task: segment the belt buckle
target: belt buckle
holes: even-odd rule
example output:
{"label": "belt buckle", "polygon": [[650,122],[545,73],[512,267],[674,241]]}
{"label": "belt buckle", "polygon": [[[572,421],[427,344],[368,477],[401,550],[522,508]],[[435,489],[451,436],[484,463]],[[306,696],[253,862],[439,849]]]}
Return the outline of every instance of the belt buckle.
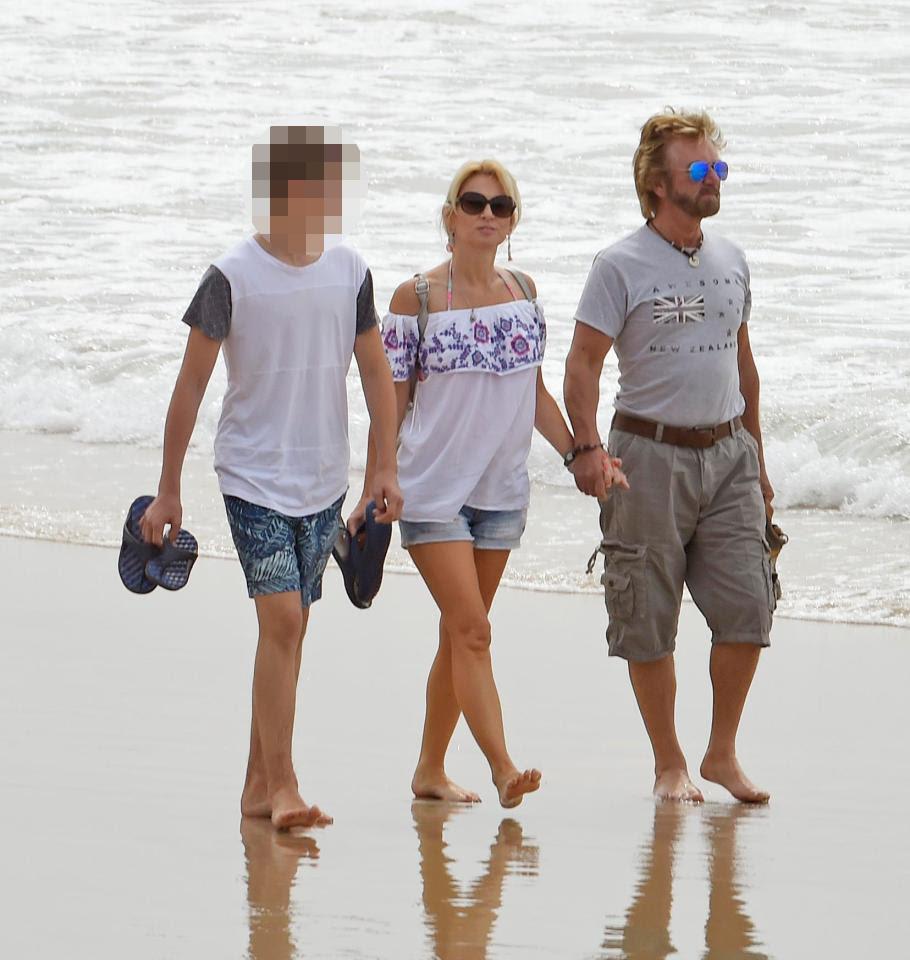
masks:
{"label": "belt buckle", "polygon": [[698,449],[705,449],[713,446],[716,442],[716,426],[709,428],[691,428],[691,434],[693,441],[692,446]]}

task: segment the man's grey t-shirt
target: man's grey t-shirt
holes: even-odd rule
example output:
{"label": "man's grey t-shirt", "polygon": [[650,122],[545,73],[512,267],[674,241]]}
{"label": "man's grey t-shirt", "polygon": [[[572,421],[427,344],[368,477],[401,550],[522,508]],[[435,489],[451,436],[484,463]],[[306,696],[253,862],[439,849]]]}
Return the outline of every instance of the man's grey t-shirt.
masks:
{"label": "man's grey t-shirt", "polygon": [[751,308],[750,277],[744,254],[736,245],[720,236],[706,235],[699,253],[700,266],[692,267],[686,257],[646,225],[596,255],[574,318],[613,338],[621,375],[615,405],[618,411],[668,425],[689,427],[716,425],[742,414],[746,406],[740,391],[737,344],[740,326],[748,322]]}

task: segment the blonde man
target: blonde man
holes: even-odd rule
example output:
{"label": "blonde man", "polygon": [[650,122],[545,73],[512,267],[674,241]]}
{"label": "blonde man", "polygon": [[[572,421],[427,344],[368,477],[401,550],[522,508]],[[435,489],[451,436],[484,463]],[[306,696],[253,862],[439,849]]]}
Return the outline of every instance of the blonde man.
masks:
{"label": "blonde man", "polygon": [[738,765],[735,737],[762,646],[768,646],[774,601],[764,529],[773,494],[764,466],[759,418],[759,382],[747,334],[751,303],[749,271],[742,251],[728,240],[702,231],[702,220],[717,213],[728,165],[719,156],[725,142],[709,115],[667,111],[646,121],[632,166],[645,225],[596,255],[577,310],[575,332],[566,367],[565,398],[577,445],[597,448],[601,441],[596,422],[600,374],[606,353],[615,345],[621,374],[608,446],[611,455],[620,458],[631,489],[611,491],[595,453],[580,454],[573,474],[581,492],[600,498],[609,653],[628,660],[630,678],[655,756],[655,797],[671,800],[702,802],[676,735],[674,713],[676,687],[673,652],[684,582],[713,632],[710,668],[714,694],[712,729],[699,772],[743,802],[765,803],[770,795],[753,784]]}

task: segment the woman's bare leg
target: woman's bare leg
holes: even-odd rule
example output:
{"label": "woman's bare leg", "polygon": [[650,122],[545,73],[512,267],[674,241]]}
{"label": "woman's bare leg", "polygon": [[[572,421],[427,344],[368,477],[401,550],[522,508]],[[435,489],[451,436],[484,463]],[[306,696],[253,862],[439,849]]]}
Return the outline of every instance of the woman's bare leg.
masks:
{"label": "woman's bare leg", "polygon": [[[456,784],[445,773],[445,758],[448,747],[461,713],[455,693],[452,675],[452,641],[440,622],[438,650],[428,677],[426,697],[426,713],[420,755],[412,783],[412,789],[416,797],[462,802],[480,802],[479,795]],[[484,609],[489,612],[509,556],[508,550],[474,550],[474,560]]]}
{"label": "woman's bare leg", "polygon": [[[458,718],[457,709],[463,713],[474,737],[488,761],[503,806],[516,806],[525,794],[539,788],[540,772],[533,769],[518,771],[506,750],[500,701],[493,677],[490,650],[490,628],[487,613],[508,555],[508,551],[485,551],[496,556],[476,558],[472,544],[464,541],[414,545],[409,550],[440,610],[440,646],[428,686],[428,713],[418,770],[436,768],[437,773]],[[451,687],[444,673],[447,651],[451,668]]]}

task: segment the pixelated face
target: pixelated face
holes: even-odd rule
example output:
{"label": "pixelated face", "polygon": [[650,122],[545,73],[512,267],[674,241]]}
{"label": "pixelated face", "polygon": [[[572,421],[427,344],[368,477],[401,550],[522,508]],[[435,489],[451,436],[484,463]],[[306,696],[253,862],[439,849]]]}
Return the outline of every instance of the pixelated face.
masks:
{"label": "pixelated face", "polygon": [[359,151],[355,145],[341,143],[339,129],[326,127],[272,127],[271,144],[254,146],[253,174],[254,218],[259,231],[282,239],[292,248],[305,250],[311,254],[320,254],[325,246],[325,236],[342,234],[344,181],[359,180]]}
{"label": "pixelated face", "polygon": [[665,151],[665,175],[653,190],[661,201],[670,203],[691,216],[701,218],[713,216],[719,211],[721,181],[712,167],[706,176],[701,182],[694,181],[689,174],[690,164],[699,161],[714,162],[721,157],[714,144],[707,140],[687,137],[675,137],[667,145]]}
{"label": "pixelated face", "polygon": [[[498,247],[511,232],[514,216],[496,216],[490,204],[485,205],[480,213],[472,213],[462,207],[461,203],[456,202],[454,211],[449,214],[447,221],[447,227],[450,233],[455,233],[456,243],[468,243],[474,245]],[[488,200],[505,196],[505,190],[496,176],[484,173],[477,173],[468,178],[462,185],[459,191],[459,198],[469,195],[479,195]]]}

